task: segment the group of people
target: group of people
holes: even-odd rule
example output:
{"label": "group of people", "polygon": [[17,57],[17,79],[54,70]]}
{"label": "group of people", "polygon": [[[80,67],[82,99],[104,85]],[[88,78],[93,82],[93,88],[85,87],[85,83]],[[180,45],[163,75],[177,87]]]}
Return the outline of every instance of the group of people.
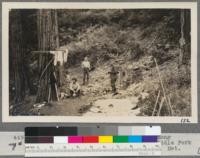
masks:
{"label": "group of people", "polygon": [[[77,79],[78,78],[73,77],[71,80],[71,77],[68,71],[66,73],[66,81],[69,88],[70,96],[72,97],[76,97],[80,96],[81,91],[81,87]],[[81,65],[83,72],[83,85],[89,84],[89,74],[91,67],[91,65],[87,57],[85,57]]]}
{"label": "group of people", "polygon": [[[71,80],[71,78],[68,71],[67,71],[66,75],[67,83],[69,86],[70,96],[72,97],[76,97],[80,96],[81,91],[81,87],[77,79],[78,78],[72,78]],[[83,73],[83,85],[88,85],[89,83],[90,76],[89,74],[91,69],[91,65],[88,59],[88,57],[85,57],[81,64],[81,66]],[[118,73],[119,73],[116,69],[114,65],[111,65],[111,70],[108,72],[110,76],[110,81],[112,92],[113,94],[117,94],[116,82],[117,82],[118,77]]]}

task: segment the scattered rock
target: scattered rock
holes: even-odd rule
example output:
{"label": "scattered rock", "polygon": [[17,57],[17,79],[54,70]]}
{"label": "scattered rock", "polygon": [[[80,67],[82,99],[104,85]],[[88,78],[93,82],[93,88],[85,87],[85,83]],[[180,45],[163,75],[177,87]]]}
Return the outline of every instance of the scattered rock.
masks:
{"label": "scattered rock", "polygon": [[92,104],[91,103],[88,105],[84,105],[78,110],[79,114],[80,112],[81,114],[86,112],[91,108]]}
{"label": "scattered rock", "polygon": [[[138,113],[139,113],[139,108],[136,108],[137,104],[137,99],[131,98],[127,99],[108,99],[98,100],[94,102],[94,106],[88,111],[85,114],[84,112],[84,116],[121,116],[123,115],[128,116],[126,115],[134,116]],[[133,108],[138,109],[138,110],[132,110]],[[96,108],[99,107],[101,108]]]}
{"label": "scattered rock", "polygon": [[144,99],[149,97],[149,93],[143,92],[141,93],[140,94],[141,98]]}
{"label": "scattered rock", "polygon": [[39,117],[40,113],[40,108],[34,107],[36,108],[32,108],[29,113],[31,115],[38,115]]}
{"label": "scattered rock", "polygon": [[45,106],[46,102],[41,102],[43,103],[38,103],[33,105],[34,108],[43,108],[41,107]]}
{"label": "scattered rock", "polygon": [[112,104],[107,105],[110,107],[111,107],[115,106]]}
{"label": "scattered rock", "polygon": [[131,109],[132,110],[134,110],[138,108],[138,106],[136,106]]}
{"label": "scattered rock", "polygon": [[97,112],[102,109],[99,107],[99,108],[95,106],[96,107],[92,107],[90,110],[90,112],[99,113]]}

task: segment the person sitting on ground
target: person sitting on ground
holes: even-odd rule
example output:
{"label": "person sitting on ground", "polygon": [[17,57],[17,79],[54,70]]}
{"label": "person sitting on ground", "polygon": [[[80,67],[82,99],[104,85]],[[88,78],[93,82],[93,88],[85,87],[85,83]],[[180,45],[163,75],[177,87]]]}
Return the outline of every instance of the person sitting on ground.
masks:
{"label": "person sitting on ground", "polygon": [[71,97],[76,97],[80,96],[80,87],[79,83],[78,83],[76,78],[72,78],[72,82],[70,84],[70,88],[69,86],[70,90],[70,93]]}

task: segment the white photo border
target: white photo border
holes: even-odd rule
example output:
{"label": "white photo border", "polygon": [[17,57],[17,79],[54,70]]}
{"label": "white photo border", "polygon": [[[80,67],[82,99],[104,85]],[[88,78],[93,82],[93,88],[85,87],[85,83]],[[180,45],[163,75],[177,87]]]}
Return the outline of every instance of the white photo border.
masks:
{"label": "white photo border", "polygon": [[[3,2],[2,5],[2,122],[32,122],[67,123],[198,123],[198,112],[197,91],[198,87],[197,82],[197,2],[75,2],[77,3],[71,2]],[[148,9],[191,9],[191,104],[192,112],[190,117],[152,116],[145,117],[141,116],[129,117],[93,117],[71,116],[10,116],[9,113],[9,42],[8,32],[9,30],[9,10],[12,9]]]}

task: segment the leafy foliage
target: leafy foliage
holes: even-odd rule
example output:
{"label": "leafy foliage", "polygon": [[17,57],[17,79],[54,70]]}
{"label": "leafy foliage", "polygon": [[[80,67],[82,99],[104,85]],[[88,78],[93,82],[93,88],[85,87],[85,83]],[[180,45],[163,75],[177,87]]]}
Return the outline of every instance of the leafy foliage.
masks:
{"label": "leafy foliage", "polygon": [[[180,11],[170,9],[137,9],[133,10],[129,9],[121,10],[115,9],[109,10],[58,10],[59,17],[60,37],[60,41],[61,45],[67,45],[70,51],[70,61],[69,65],[77,64],[79,60],[82,60],[83,56],[88,55],[92,59],[98,62],[99,61],[109,60],[122,54],[127,57],[128,53],[133,60],[137,60],[140,56],[150,52],[148,46],[139,43],[135,41],[134,36],[134,31],[138,26],[142,31],[143,29],[140,39],[145,39],[155,36],[155,40],[152,45],[159,44],[164,45],[169,44],[173,46],[179,45],[180,31]],[[159,60],[161,64],[166,58],[170,59],[171,55],[170,57],[167,53],[156,53],[153,49],[153,52],[156,58],[164,58]],[[189,15],[189,11],[184,11]],[[188,35],[188,31],[186,30],[186,35]],[[185,24],[189,25],[188,23]]]}
{"label": "leafy foliage", "polygon": [[[186,65],[187,66],[183,66],[179,69],[174,69],[173,71],[165,69],[165,73],[162,73],[163,84],[165,88],[166,94],[170,100],[172,106],[173,112],[174,110],[173,116],[191,116],[191,98],[190,89],[191,81],[190,66]],[[158,87],[152,87],[148,89],[149,95],[147,98],[141,99],[139,100],[138,105],[141,109],[141,115],[144,115],[151,116],[155,107],[156,100],[158,95],[158,91],[161,91],[160,95],[155,113],[158,113],[161,101],[161,98],[165,97],[164,96],[163,91],[160,84],[160,86]],[[160,112],[160,116],[169,116],[170,114],[170,108],[166,101],[164,102]]]}
{"label": "leafy foliage", "polygon": [[[134,77],[134,80],[141,75],[143,78],[139,81],[141,85],[144,84],[144,89],[149,95],[148,97],[140,98],[138,105],[141,109],[141,115],[151,115],[153,110],[158,92],[159,90],[163,94],[160,84],[157,80],[157,73],[150,73],[155,70],[155,64],[152,59],[155,58],[160,66],[165,87],[167,87],[166,92],[171,101],[175,116],[190,116],[191,112],[190,87],[191,89],[190,58],[191,54],[190,49],[190,11],[186,9],[185,11],[185,20],[184,33],[187,45],[184,47],[183,62],[184,66],[179,68],[178,71],[176,65],[180,49],[179,45],[180,33],[180,10],[174,9],[108,9],[104,10],[86,9],[62,9],[58,10],[59,40],[61,46],[69,49],[69,53],[67,67],[74,68],[80,67],[80,61],[82,61],[85,56],[88,56],[93,66],[101,69],[104,76],[105,69],[102,65],[108,65],[121,59],[119,66],[126,68],[130,64],[138,66],[141,68],[141,74]],[[33,83],[38,79],[36,68],[36,59],[30,55],[30,51],[37,50],[38,44],[36,14],[37,10],[21,10],[22,20],[23,40],[25,56],[22,60],[24,66],[27,70],[30,82]],[[169,108],[165,101],[159,115],[169,115]],[[145,79],[149,73],[151,77],[146,84]],[[130,83],[126,88],[133,86],[135,84],[140,84],[136,82],[134,83]],[[10,74],[10,86],[12,83],[14,77]],[[137,94],[141,94],[140,86]],[[12,25],[12,15],[9,20]],[[157,102],[161,103],[161,97]],[[158,112],[158,107],[155,111]],[[133,93],[131,90],[131,96]],[[12,57],[11,60],[12,65]]]}

